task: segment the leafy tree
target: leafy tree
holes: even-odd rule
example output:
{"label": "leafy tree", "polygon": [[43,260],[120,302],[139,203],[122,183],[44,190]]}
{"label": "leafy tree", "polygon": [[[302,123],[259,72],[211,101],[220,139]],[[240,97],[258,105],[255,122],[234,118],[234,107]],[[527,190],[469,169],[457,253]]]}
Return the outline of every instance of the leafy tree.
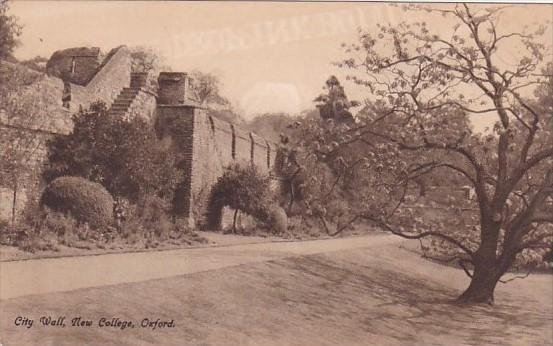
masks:
{"label": "leafy tree", "polygon": [[319,109],[320,115],[323,119],[333,119],[337,121],[353,121],[353,117],[348,108],[359,106],[359,102],[355,101],[349,101],[346,95],[343,87],[335,76],[331,76],[326,80],[324,89],[328,92],[320,95],[313,101],[318,102],[317,108]]}
{"label": "leafy tree", "polygon": [[17,21],[17,17],[8,14],[9,6],[7,0],[0,0],[0,59],[5,59],[11,56],[14,50],[19,44],[18,38],[21,34],[22,27]]}
{"label": "leafy tree", "polygon": [[140,46],[130,47],[131,63],[131,71],[138,73],[151,73],[156,76],[162,70],[166,71],[170,71],[170,67],[163,66],[162,60],[155,50],[147,47]]}
{"label": "leafy tree", "polygon": [[288,126],[282,139],[275,164],[275,170],[281,181],[282,191],[289,214],[302,213],[302,219],[314,219],[320,221],[321,225],[329,235],[335,236],[347,229],[359,218],[356,213],[359,209],[360,185],[365,172],[358,169],[363,160],[358,158],[360,151],[358,147],[352,144],[348,146],[339,146],[338,142],[342,134],[339,128],[348,128],[345,122],[324,119],[307,114]]}
{"label": "leafy tree", "polygon": [[212,189],[208,211],[209,226],[213,228],[220,228],[221,214],[222,208],[226,206],[235,209],[233,224],[233,230],[236,231],[236,226],[237,214],[239,210],[256,217],[263,219],[267,218],[268,207],[267,203],[269,192],[269,177],[261,174],[254,165],[242,166],[237,164],[230,166],[218,180]]}
{"label": "leafy tree", "polygon": [[98,102],[90,106],[90,110],[81,112],[74,117],[74,130],[67,136],[57,136],[50,144],[49,164],[43,173],[47,181],[66,175],[79,176],[104,185],[112,195],[124,197],[135,202],[142,197],[152,194],[170,201],[176,185],[180,178],[180,173],[176,167],[177,155],[165,147],[164,143],[158,140],[154,131],[149,124],[139,118],[130,121],[108,114],[105,104]]}
{"label": "leafy tree", "polygon": [[228,108],[230,102],[224,97],[220,95],[220,81],[218,77],[210,73],[201,72],[196,70],[191,72],[191,77],[193,80],[192,84],[194,95],[199,104],[208,108],[208,109],[217,108]]}
{"label": "leafy tree", "polygon": [[[535,33],[498,33],[496,27],[499,9],[473,11],[466,5],[458,5],[449,10],[434,10],[457,21],[450,41],[430,32],[425,23],[401,24],[397,27],[381,26],[377,35],[362,32],[359,43],[346,46],[346,51],[356,56],[339,63],[343,67],[352,69],[351,79],[369,89],[371,102],[359,113],[355,124],[332,121],[303,120],[297,128],[288,166],[295,167],[294,174],[306,212],[319,220],[329,234],[337,235],[358,220],[367,220],[394,234],[410,239],[431,238],[439,244],[447,244],[457,249],[449,260],[456,260],[471,278],[470,287],[457,299],[461,302],[493,302],[493,293],[498,282],[511,281],[501,279],[517,259],[532,251],[550,248],[552,237],[553,141],[551,121],[551,69],[540,73],[539,66],[543,67],[546,47],[536,41],[543,29]],[[449,208],[459,214],[456,220],[422,216],[407,203],[409,193],[420,179],[474,187],[478,214],[470,217],[462,216],[461,209],[466,201],[451,200]],[[516,67],[506,67],[496,58],[505,42],[525,49],[525,55]],[[469,117],[492,112],[499,118],[491,135],[473,131]],[[335,201],[348,201],[346,208]],[[532,98],[533,87],[539,94]],[[369,77],[361,78],[359,70]]]}
{"label": "leafy tree", "polygon": [[[364,145],[363,159],[366,175],[358,185],[371,187],[359,196],[360,210],[356,217],[370,220],[392,233],[411,239],[436,237],[459,248],[458,260],[471,278],[470,287],[457,299],[461,302],[493,302],[494,288],[519,255],[527,249],[547,248],[552,240],[553,138],[550,122],[551,110],[542,104],[551,97],[551,73],[540,73],[540,66],[545,66],[548,48],[538,40],[544,32],[543,26],[534,32],[501,33],[497,25],[501,12],[500,8],[474,10],[462,3],[445,9],[426,9],[431,15],[437,13],[451,19],[453,33],[433,32],[426,23],[402,23],[396,26],[379,26],[378,34],[362,33],[359,42],[345,47],[352,56],[339,64],[353,71],[351,78],[369,90],[373,104],[355,127],[338,129],[341,147],[354,143]],[[479,212],[473,224],[464,229],[448,230],[446,225],[417,217],[413,210],[404,205],[406,191],[415,178],[433,173],[436,169],[447,169],[463,177],[464,183],[474,187]],[[482,114],[495,114],[498,120],[491,134],[477,133],[467,126],[468,117],[477,117]],[[521,49],[520,59],[513,65],[504,64],[499,57],[507,45]],[[532,96],[532,89],[547,90],[540,101]],[[331,155],[337,151],[326,144],[322,149],[323,155]],[[471,237],[470,227],[476,227],[478,238]],[[411,10],[421,10],[419,6],[410,6]],[[360,70],[368,77],[361,77]]]}
{"label": "leafy tree", "polygon": [[213,74],[196,70],[189,73],[192,80],[191,86],[194,98],[199,104],[201,106],[207,109],[207,114],[222,120],[238,124],[245,124],[244,120],[233,106],[228,99],[221,95],[220,91],[221,83],[219,78]]}

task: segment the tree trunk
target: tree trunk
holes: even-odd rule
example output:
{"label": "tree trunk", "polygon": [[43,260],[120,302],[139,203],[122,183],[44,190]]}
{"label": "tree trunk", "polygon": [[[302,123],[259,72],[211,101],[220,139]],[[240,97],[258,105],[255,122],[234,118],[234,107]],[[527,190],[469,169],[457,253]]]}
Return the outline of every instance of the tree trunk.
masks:
{"label": "tree trunk", "polygon": [[13,193],[12,206],[12,224],[15,224],[16,217],[17,201],[17,189],[18,191],[17,183],[14,187]]}
{"label": "tree trunk", "polygon": [[236,226],[238,211],[240,210],[236,209],[234,213],[233,222],[233,233],[236,234]]}
{"label": "tree trunk", "polygon": [[484,303],[492,305],[494,301],[494,291],[497,284],[498,280],[495,275],[493,276],[484,276],[480,275],[478,276],[474,275],[472,279],[468,288],[458,297],[457,302],[469,304],[474,303]]}
{"label": "tree trunk", "polygon": [[468,288],[458,297],[457,302],[469,304],[474,303],[484,303],[492,305],[494,301],[494,291],[503,273],[499,261],[497,261],[494,254],[488,252],[486,256],[481,256],[479,259],[475,260],[475,266],[471,281]]}
{"label": "tree trunk", "polygon": [[458,297],[457,302],[469,304],[474,303],[486,303],[492,305],[494,301],[494,291],[497,284],[503,273],[501,264],[496,255],[498,241],[499,227],[499,222],[492,219],[487,212],[482,215],[483,223],[482,221],[481,243],[473,259],[474,269],[469,287]]}

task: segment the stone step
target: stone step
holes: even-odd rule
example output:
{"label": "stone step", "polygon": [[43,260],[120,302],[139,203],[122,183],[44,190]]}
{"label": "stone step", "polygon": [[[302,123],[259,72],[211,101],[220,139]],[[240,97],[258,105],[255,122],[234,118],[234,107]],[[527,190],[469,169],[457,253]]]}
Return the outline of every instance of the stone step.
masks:
{"label": "stone step", "polygon": [[136,96],[138,93],[138,91],[123,91],[118,95],[120,96],[124,95],[125,96]]}
{"label": "stone step", "polygon": [[128,107],[113,107],[112,106],[111,111],[118,112],[118,111],[125,112],[128,110]]}
{"label": "stone step", "polygon": [[125,100],[124,100],[117,99],[113,102],[112,107],[117,105],[118,106],[123,106],[127,107],[131,105],[133,103],[133,99]]}
{"label": "stone step", "polygon": [[115,101],[114,101],[111,107],[127,108],[133,103],[131,102],[121,102],[117,100]]}
{"label": "stone step", "polygon": [[116,97],[121,98],[133,98],[137,96],[138,94],[139,93],[131,92],[122,92]]}
{"label": "stone step", "polygon": [[129,93],[125,94],[119,94],[117,98],[118,99],[128,100],[129,99],[133,99],[138,95],[136,94],[132,94]]}
{"label": "stone step", "polygon": [[114,100],[113,104],[122,105],[129,105],[133,103],[134,99],[121,99],[117,98],[119,99]]}

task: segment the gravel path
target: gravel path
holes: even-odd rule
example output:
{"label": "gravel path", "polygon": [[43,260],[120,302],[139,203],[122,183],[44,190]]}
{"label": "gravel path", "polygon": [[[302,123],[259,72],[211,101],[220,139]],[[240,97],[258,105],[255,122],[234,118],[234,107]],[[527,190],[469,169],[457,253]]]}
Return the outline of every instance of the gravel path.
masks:
{"label": "gravel path", "polygon": [[[282,258],[377,246],[402,241],[398,238],[390,235],[373,235],[369,236],[296,242],[270,242],[249,244],[229,245],[219,247],[162,251],[158,252],[113,254],[92,256],[0,262],[0,300],[35,294],[41,294],[67,291],[82,288],[102,286],[164,278],[246,264],[266,261]],[[220,243],[225,244],[224,240],[220,238]]]}

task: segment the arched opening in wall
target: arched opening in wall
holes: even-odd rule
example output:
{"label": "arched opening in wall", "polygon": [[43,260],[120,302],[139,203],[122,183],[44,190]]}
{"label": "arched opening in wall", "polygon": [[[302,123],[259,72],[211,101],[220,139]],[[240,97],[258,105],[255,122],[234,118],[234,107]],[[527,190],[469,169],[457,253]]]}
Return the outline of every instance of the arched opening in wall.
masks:
{"label": "arched opening in wall", "polygon": [[222,218],[224,205],[219,201],[211,195],[208,203],[206,215],[206,226],[208,230],[221,230],[222,224]]}
{"label": "arched opening in wall", "polygon": [[254,162],[254,152],[255,144],[253,136],[251,132],[249,133],[250,141],[250,158],[252,165]]}
{"label": "arched opening in wall", "polygon": [[232,140],[231,138],[231,155],[233,160],[237,159],[236,158],[236,140],[235,129],[233,124],[230,124]]}

